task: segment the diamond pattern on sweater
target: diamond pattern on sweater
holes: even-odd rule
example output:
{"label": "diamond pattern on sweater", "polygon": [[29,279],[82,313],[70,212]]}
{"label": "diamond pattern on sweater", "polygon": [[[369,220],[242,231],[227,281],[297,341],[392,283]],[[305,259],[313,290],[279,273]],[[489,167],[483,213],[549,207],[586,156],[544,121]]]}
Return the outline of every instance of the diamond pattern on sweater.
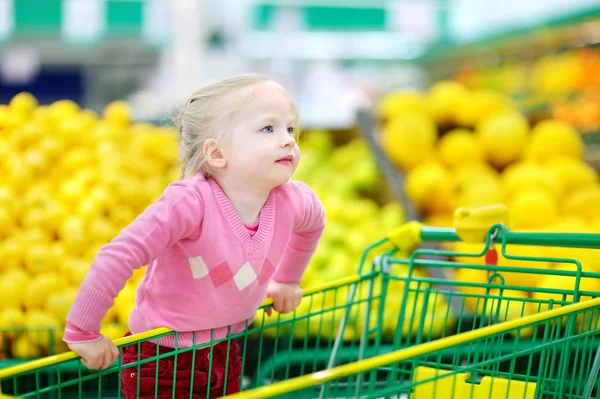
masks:
{"label": "diamond pattern on sweater", "polygon": [[259,285],[261,286],[265,284],[271,277],[274,273],[276,269],[274,265],[267,259],[266,259],[259,273],[258,280]]}
{"label": "diamond pattern on sweater", "polygon": [[256,273],[254,271],[250,263],[246,262],[234,276],[234,280],[236,284],[238,289],[241,291],[248,286],[257,279]]}
{"label": "diamond pattern on sweater", "polygon": [[209,275],[215,287],[218,287],[226,283],[232,279],[233,275],[227,263],[228,262],[222,262],[209,271]]}
{"label": "diamond pattern on sweater", "polygon": [[194,279],[199,279],[205,277],[209,272],[206,264],[204,260],[201,256],[196,256],[198,257],[193,257],[188,259],[193,276]]}

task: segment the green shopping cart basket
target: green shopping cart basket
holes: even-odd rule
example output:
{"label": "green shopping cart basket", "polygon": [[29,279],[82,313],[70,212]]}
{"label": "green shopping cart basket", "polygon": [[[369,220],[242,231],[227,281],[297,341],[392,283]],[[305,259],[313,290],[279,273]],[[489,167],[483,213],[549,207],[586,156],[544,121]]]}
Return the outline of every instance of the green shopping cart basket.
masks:
{"label": "green shopping cart basket", "polygon": [[[88,371],[72,352],[0,370],[0,384],[4,394],[22,397],[122,397],[120,374],[139,375],[140,366],[168,356],[174,357],[221,342],[238,342],[242,348],[242,392],[230,396],[238,398],[282,397],[287,398],[570,398],[600,397],[596,376],[600,360],[595,354],[600,344],[598,319],[600,295],[589,283],[599,281],[600,274],[586,271],[576,257],[516,255],[522,245],[545,249],[572,248],[575,255],[600,247],[600,235],[586,234],[511,232],[502,222],[502,214],[493,207],[467,212],[460,210],[456,228],[435,228],[409,223],[367,248],[362,256],[357,274],[307,291],[301,304],[292,315],[268,318],[260,310],[254,323],[243,332],[191,348],[181,348],[126,364],[119,359],[111,368],[100,372]],[[458,243],[462,241],[481,242],[481,247],[475,252],[457,252],[448,248],[410,250],[421,242]],[[119,346],[136,345],[162,337],[177,334],[165,328],[114,341]],[[193,380],[184,380],[173,369],[173,388],[166,397],[192,397]],[[212,353],[208,357],[209,367],[207,386],[216,386],[206,397],[224,396],[228,389],[211,381]],[[561,282],[558,287],[531,283],[546,278]],[[409,252],[410,256],[400,257],[398,249]]]}

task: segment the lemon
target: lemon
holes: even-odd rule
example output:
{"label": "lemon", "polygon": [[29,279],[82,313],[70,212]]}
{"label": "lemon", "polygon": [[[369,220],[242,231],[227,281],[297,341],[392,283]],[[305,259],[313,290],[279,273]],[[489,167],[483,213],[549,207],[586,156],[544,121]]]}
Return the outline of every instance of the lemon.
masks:
{"label": "lemon", "polygon": [[432,156],[435,143],[437,139],[437,129],[433,121],[428,117],[421,114],[408,114],[400,117],[393,118],[386,126],[382,137],[382,145],[384,150],[393,162],[403,169],[408,170],[412,169]]}
{"label": "lemon", "polygon": [[484,205],[491,204],[502,203],[501,187],[497,171],[487,164],[481,163],[467,163],[458,166],[452,170],[452,174],[455,184],[456,206]]}
{"label": "lemon", "polygon": [[61,271],[62,275],[66,277],[69,283],[73,286],[79,286],[85,277],[91,265],[87,262],[77,258],[68,257],[63,260],[61,264]]}
{"label": "lemon", "polygon": [[481,119],[476,128],[477,133],[481,140],[488,160],[491,164],[497,167],[503,167],[521,158],[522,157],[527,136],[529,129],[529,125],[526,119],[516,111],[506,110]]}
{"label": "lemon", "polygon": [[0,279],[0,299],[2,306],[8,308],[8,307],[17,308],[21,307],[26,296],[26,292],[27,288],[25,285],[19,283],[19,281],[14,281],[10,279],[11,274],[4,274]]}
{"label": "lemon", "polygon": [[527,188],[536,188],[544,190],[554,198],[558,199],[563,190],[560,178],[549,169],[534,163],[523,161],[512,164],[504,170],[501,179],[503,195],[506,199],[510,199],[517,192]]}
{"label": "lemon", "polygon": [[44,306],[44,310],[45,310],[57,320],[60,322],[64,322],[65,321],[70,308],[75,299],[77,292],[76,288],[70,288],[70,287],[64,290],[50,294]]}
{"label": "lemon", "polygon": [[4,208],[0,207],[0,237],[7,238],[14,229],[15,227],[15,221],[9,209]]}
{"label": "lemon", "polygon": [[41,227],[48,232],[53,235],[58,235],[59,230],[61,225],[67,216],[67,212],[66,207],[59,202],[56,201],[52,201],[47,203],[43,209],[42,214]]}
{"label": "lemon", "polygon": [[513,106],[507,98],[496,92],[485,89],[479,89],[468,93],[467,95],[461,97],[456,107],[455,114],[455,119],[458,124],[464,127],[474,127],[481,121],[499,112],[513,109]]}
{"label": "lemon", "polygon": [[62,335],[61,327],[59,321],[54,317],[40,310],[31,310],[26,313],[25,318],[25,328],[28,329],[28,336],[32,344],[40,347],[46,350],[57,342],[60,342]]}
{"label": "lemon", "polygon": [[112,205],[108,211],[109,218],[117,228],[122,228],[133,221],[135,219],[136,215],[132,208],[126,205],[121,204]]}
{"label": "lemon", "polygon": [[454,122],[456,110],[461,102],[462,99],[468,96],[468,90],[461,84],[455,81],[441,81],[434,84],[429,90],[428,95],[433,113],[438,124],[450,123]]}
{"label": "lemon", "polygon": [[43,309],[45,303],[50,294],[63,290],[68,286],[66,278],[53,271],[54,272],[48,272],[42,273],[33,277],[29,285],[25,289],[25,297],[23,301],[27,310]]}
{"label": "lemon", "polygon": [[19,234],[19,239],[26,245],[33,242],[40,243],[45,243],[49,244],[53,239],[53,238],[48,231],[46,231],[40,227],[29,227],[21,231],[21,234]]}
{"label": "lemon", "polygon": [[563,212],[567,215],[573,215],[580,216],[588,220],[590,220],[597,216],[597,212],[600,207],[600,186],[597,184],[580,188],[567,195],[563,204]]}
{"label": "lemon", "polygon": [[25,259],[25,268],[33,275],[38,275],[38,274],[54,270],[57,266],[60,259],[57,258],[48,245],[38,244],[34,244],[27,248]]}
{"label": "lemon", "polygon": [[41,354],[40,349],[29,339],[26,334],[21,335],[12,343],[11,350],[13,356],[18,359],[29,359],[38,358]]}
{"label": "lemon", "polygon": [[85,223],[81,218],[74,216],[69,216],[64,219],[59,229],[59,236],[68,252],[74,255],[80,255],[85,252],[86,248],[87,233]]}
{"label": "lemon", "polygon": [[427,117],[432,117],[432,107],[428,100],[427,96],[423,93],[416,91],[407,90],[389,94],[377,105],[377,114],[380,119],[388,120],[409,114],[418,113],[426,116]]}
{"label": "lemon", "polygon": [[405,186],[406,193],[410,200],[420,209],[425,212],[448,212],[453,210],[454,200],[454,185],[452,177],[450,173],[443,165],[437,163],[429,162],[419,166],[410,172],[406,177]]}
{"label": "lemon", "polygon": [[[575,289],[576,277],[557,275],[548,275],[539,278],[538,288],[549,289],[564,290],[564,293],[557,293],[535,292],[531,295],[533,299],[544,303],[539,304],[535,303],[535,311],[538,312],[563,306],[561,302],[572,303],[574,299],[573,294]],[[593,292],[595,293],[600,292],[600,284],[597,279],[589,278],[580,278],[579,291]],[[579,301],[583,301],[591,299],[589,296],[581,296]],[[575,271],[575,267],[570,267],[568,270]],[[550,304],[551,300],[555,303]]]}
{"label": "lemon", "polygon": [[86,190],[85,186],[79,182],[74,180],[68,180],[61,185],[58,195],[60,200],[67,205],[73,205],[77,203],[79,199],[83,197]]}
{"label": "lemon", "polygon": [[537,162],[543,162],[558,156],[564,156],[578,159],[582,159],[584,147],[582,138],[575,128],[565,122],[557,120],[544,120],[535,125],[531,132],[531,136],[527,144],[526,156],[530,159]]}
{"label": "lemon", "polygon": [[41,138],[37,147],[39,150],[49,162],[53,162],[64,152],[65,148],[64,142],[56,136],[50,135]]}
{"label": "lemon", "polygon": [[123,127],[128,126],[131,122],[131,111],[130,107],[128,103],[124,101],[115,101],[110,103],[104,108],[103,115],[104,119],[109,122]]}
{"label": "lemon", "polygon": [[483,285],[488,283],[488,271],[480,269],[458,268],[455,272],[454,279],[457,283],[456,286],[459,291],[467,295],[464,296],[464,304],[470,311],[475,312],[483,306],[483,299],[486,293],[486,289]]}
{"label": "lemon", "polygon": [[519,268],[535,269],[543,271],[551,269],[551,263],[544,260],[526,260],[510,259],[513,257],[521,257],[542,258],[546,255],[543,248],[539,247],[518,245],[507,245],[506,250],[506,257],[499,248],[498,253],[499,257],[498,264],[502,266],[509,266],[515,268],[515,272],[500,272],[499,274],[503,277],[505,285],[520,286],[534,287],[538,285],[541,272],[536,273],[534,269],[532,273],[519,271]]}
{"label": "lemon", "polygon": [[121,324],[128,325],[129,316],[135,304],[135,289],[127,284],[125,287],[119,294],[115,299],[115,303],[114,305],[116,309],[118,320]]}
{"label": "lemon", "polygon": [[25,246],[24,242],[20,239],[15,237],[8,237],[7,239],[0,241],[0,270],[6,270],[18,268],[24,265],[25,259]]}
{"label": "lemon", "polygon": [[485,157],[484,149],[479,137],[475,136],[471,131],[464,129],[455,129],[444,135],[439,141],[439,152],[441,160],[448,166],[453,167],[472,162],[477,163],[484,161]]}
{"label": "lemon", "polygon": [[545,166],[549,170],[559,177],[564,192],[570,193],[576,189],[594,185],[598,183],[598,176],[593,168],[582,160],[567,157],[563,157],[551,158]]}
{"label": "lemon", "polygon": [[456,193],[456,206],[474,206],[500,204],[503,203],[503,199],[501,185],[498,179],[481,176],[478,178],[462,184],[461,186],[457,186]]}
{"label": "lemon", "polygon": [[0,330],[6,335],[10,337],[14,337],[18,332],[24,328],[25,324],[25,317],[23,312],[21,308],[13,307],[3,307],[0,311]]}
{"label": "lemon", "polygon": [[22,216],[21,221],[21,226],[26,229],[33,228],[39,228],[43,223],[44,213],[42,209],[36,208],[32,208],[24,212]]}
{"label": "lemon", "polygon": [[537,188],[526,188],[516,192],[508,203],[511,226],[515,228],[537,228],[547,226],[555,221],[559,214],[559,207],[555,197],[548,193],[548,191]]}
{"label": "lemon", "polygon": [[70,100],[59,100],[49,105],[48,110],[49,117],[55,121],[61,121],[75,115],[79,112],[80,108],[76,103]]}
{"label": "lemon", "polygon": [[105,336],[111,340],[115,340],[124,337],[126,333],[126,329],[123,325],[116,323],[106,323],[101,326],[101,333]]}
{"label": "lemon", "polygon": [[26,92],[21,92],[13,97],[9,104],[9,108],[30,113],[34,111],[38,105],[38,102],[35,96],[30,93]]}
{"label": "lemon", "polygon": [[452,169],[452,174],[456,185],[459,186],[470,182],[474,180],[498,180],[500,176],[496,169],[495,169],[488,164],[483,162],[477,163],[469,163],[457,165]]}

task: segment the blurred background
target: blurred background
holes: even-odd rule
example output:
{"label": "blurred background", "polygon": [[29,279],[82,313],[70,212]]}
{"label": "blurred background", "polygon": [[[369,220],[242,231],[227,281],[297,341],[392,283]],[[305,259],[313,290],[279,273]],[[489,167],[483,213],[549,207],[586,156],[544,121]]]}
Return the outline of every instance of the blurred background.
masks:
{"label": "blurred background", "polygon": [[[600,48],[600,0],[353,0],[203,0],[0,0],[0,320],[6,360],[32,358],[65,350],[60,334],[68,308],[96,252],[179,177],[177,139],[170,121],[187,97],[200,85],[238,73],[260,72],[282,83],[297,100],[301,113],[303,158],[296,177],[313,186],[327,208],[328,226],[302,284],[309,286],[354,273],[363,248],[406,220],[420,220],[433,225],[451,226],[453,211],[460,206],[506,203],[512,230],[600,232],[600,154]],[[113,338],[123,336],[143,267],[128,283],[103,323],[103,332]],[[600,271],[600,257],[592,251],[576,253],[586,269]],[[518,248],[525,255],[539,254],[537,248]],[[39,333],[49,328],[59,333]],[[478,250],[467,245],[456,249]]]}

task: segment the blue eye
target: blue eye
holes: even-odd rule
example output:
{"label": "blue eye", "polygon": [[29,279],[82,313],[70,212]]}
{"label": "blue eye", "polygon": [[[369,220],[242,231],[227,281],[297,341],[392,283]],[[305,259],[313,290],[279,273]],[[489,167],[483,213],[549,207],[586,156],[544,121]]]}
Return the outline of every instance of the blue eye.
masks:
{"label": "blue eye", "polygon": [[289,127],[287,130],[288,134],[293,135],[295,134],[295,129],[293,127]]}
{"label": "blue eye", "polygon": [[263,128],[262,131],[268,133],[272,133],[273,131],[273,127],[271,126],[267,126]]}

